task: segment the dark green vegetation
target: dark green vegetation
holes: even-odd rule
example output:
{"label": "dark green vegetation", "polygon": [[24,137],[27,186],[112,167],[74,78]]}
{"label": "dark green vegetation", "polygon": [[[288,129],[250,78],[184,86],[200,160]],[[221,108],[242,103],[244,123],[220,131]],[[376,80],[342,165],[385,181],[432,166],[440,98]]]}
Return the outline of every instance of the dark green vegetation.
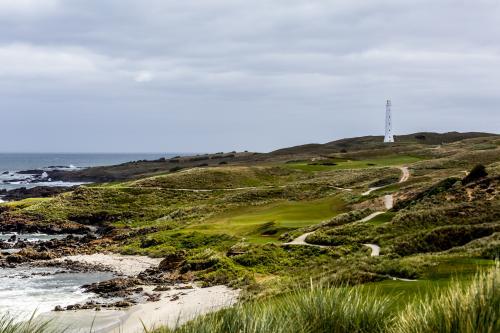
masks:
{"label": "dark green vegetation", "polygon": [[[352,309],[352,326],[346,326],[346,331],[361,332],[383,331],[401,308],[411,305],[416,317],[426,312],[423,306],[412,302],[413,298],[431,289],[448,290],[452,276],[468,283],[479,267],[492,265],[500,252],[500,137],[453,133],[442,135],[426,133],[404,137],[394,144],[381,144],[378,137],[350,139],[327,144],[296,147],[267,154],[237,153],[176,158],[172,161],[139,162],[110,168],[88,170],[76,175],[81,178],[93,174],[96,178],[105,177],[113,182],[84,186],[53,198],[24,200],[0,206],[0,223],[27,221],[42,225],[97,225],[105,237],[99,241],[99,248],[127,254],[142,254],[160,257],[171,255],[181,258],[177,273],[187,279],[198,279],[203,285],[226,284],[243,288],[244,299],[264,298],[309,286],[312,280],[314,285],[365,285],[363,291],[377,289],[388,298],[376,309],[363,292],[347,288],[296,292],[263,304],[252,303],[214,315],[207,322],[227,319],[243,332],[256,332],[264,328],[264,319],[251,327],[249,315],[254,311],[274,325],[283,320],[276,309],[282,308],[308,323],[344,310],[343,306],[359,305],[359,310]],[[395,207],[365,223],[359,220],[376,211],[385,211],[383,195],[393,195]],[[432,321],[459,321],[433,300],[426,301],[440,315]],[[323,247],[283,244],[307,232],[311,232],[306,241]],[[296,313],[287,307],[288,302],[300,308],[316,306],[324,313]],[[321,297],[322,293],[352,298],[352,304],[340,304]],[[298,325],[295,332],[319,332],[331,330],[331,325],[309,328]],[[364,244],[375,244],[381,247],[381,256],[371,258],[370,251]],[[410,179],[399,184],[402,165],[409,167]],[[441,302],[451,308],[452,291],[443,291]],[[402,332],[411,332],[401,317],[397,327]],[[466,303],[472,307],[454,310],[474,313],[475,303]],[[379,190],[363,195],[369,188],[382,186]],[[412,283],[393,278],[418,279]],[[190,332],[189,324],[178,332]],[[340,324],[346,318],[335,317]],[[372,321],[378,315],[382,321]],[[200,321],[191,325],[206,325]]]}

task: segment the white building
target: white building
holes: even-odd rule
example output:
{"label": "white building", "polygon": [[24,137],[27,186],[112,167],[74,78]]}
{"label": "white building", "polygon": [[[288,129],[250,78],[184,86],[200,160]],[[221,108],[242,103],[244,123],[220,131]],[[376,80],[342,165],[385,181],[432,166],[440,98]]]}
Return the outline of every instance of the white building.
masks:
{"label": "white building", "polygon": [[389,143],[393,143],[394,141],[393,131],[392,126],[392,113],[391,109],[392,103],[391,105],[391,100],[387,100],[386,109],[386,116],[385,131],[385,135],[384,142]]}

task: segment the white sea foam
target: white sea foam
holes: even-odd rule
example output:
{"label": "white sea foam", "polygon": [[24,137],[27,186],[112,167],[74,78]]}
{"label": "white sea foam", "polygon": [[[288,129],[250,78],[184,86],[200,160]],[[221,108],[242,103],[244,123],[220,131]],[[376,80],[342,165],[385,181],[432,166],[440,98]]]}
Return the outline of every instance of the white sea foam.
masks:
{"label": "white sea foam", "polygon": [[83,302],[96,295],[81,292],[80,286],[89,283],[105,280],[111,278],[111,273],[63,273],[47,275],[44,274],[57,272],[57,268],[40,268],[18,267],[16,268],[5,268],[0,271],[0,313],[9,313],[15,317],[19,321],[27,319],[35,312],[39,314],[53,310],[55,306],[59,305],[64,306]]}
{"label": "white sea foam", "polygon": [[0,240],[6,241],[15,235],[19,240],[25,240],[25,239],[30,242],[45,241],[53,239],[61,239],[66,238],[69,234],[50,235],[42,233],[38,233],[20,234],[13,232],[11,233],[0,233]]}

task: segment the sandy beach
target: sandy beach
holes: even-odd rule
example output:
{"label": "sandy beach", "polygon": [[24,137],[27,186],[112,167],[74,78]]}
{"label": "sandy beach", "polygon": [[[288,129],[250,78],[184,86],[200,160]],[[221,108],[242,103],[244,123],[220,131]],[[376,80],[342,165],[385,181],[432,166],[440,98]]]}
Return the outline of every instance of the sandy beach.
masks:
{"label": "sandy beach", "polygon": [[107,267],[119,274],[127,276],[134,276],[149,268],[158,266],[162,259],[160,258],[152,258],[144,256],[131,256],[109,253],[97,253],[90,255],[82,255],[68,256],[56,259],[53,261],[60,261],[69,260],[94,265],[99,265]]}
{"label": "sandy beach", "polygon": [[165,326],[173,327],[203,314],[230,306],[236,303],[239,291],[223,286],[204,288],[195,287],[188,290],[173,290],[166,292],[162,292],[161,301],[136,305],[126,310],[116,310],[104,309],[100,311],[88,310],[53,312],[40,315],[43,318],[52,320],[52,325],[57,328],[64,328],[66,332],[77,333],[89,332],[104,333],[135,333],[144,332],[143,324],[149,329]]}
{"label": "sandy beach", "polygon": [[[50,319],[54,328],[62,328],[67,332],[76,333],[92,331],[98,333],[131,333],[144,332],[144,326],[149,329],[165,325],[173,327],[203,314],[233,305],[237,302],[239,291],[223,286],[216,286],[202,289],[195,284],[177,284],[169,291],[160,292],[161,296],[159,301],[140,304],[122,310],[105,308],[99,311],[91,310],[83,310],[45,313],[39,316],[43,319]],[[55,260],[71,260],[96,265],[105,266],[120,274],[128,276],[134,276],[148,268],[158,265],[161,260],[142,256],[129,256],[99,253],[91,255],[80,255],[60,258]],[[146,292],[153,292],[153,286],[142,286]]]}

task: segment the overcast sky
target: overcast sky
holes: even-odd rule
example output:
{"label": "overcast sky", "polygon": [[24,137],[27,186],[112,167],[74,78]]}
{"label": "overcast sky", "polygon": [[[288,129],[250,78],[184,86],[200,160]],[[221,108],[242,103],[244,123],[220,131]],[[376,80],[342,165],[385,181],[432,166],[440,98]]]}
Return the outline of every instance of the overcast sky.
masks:
{"label": "overcast sky", "polygon": [[281,0],[264,1],[254,0],[0,0],[0,115],[1,151],[72,152],[138,152],[183,151],[187,152],[244,150],[261,151],[310,142],[325,142],[344,137],[384,134],[385,99],[392,98],[395,134],[421,131],[479,131],[500,132],[500,2],[496,0],[345,1]]}

